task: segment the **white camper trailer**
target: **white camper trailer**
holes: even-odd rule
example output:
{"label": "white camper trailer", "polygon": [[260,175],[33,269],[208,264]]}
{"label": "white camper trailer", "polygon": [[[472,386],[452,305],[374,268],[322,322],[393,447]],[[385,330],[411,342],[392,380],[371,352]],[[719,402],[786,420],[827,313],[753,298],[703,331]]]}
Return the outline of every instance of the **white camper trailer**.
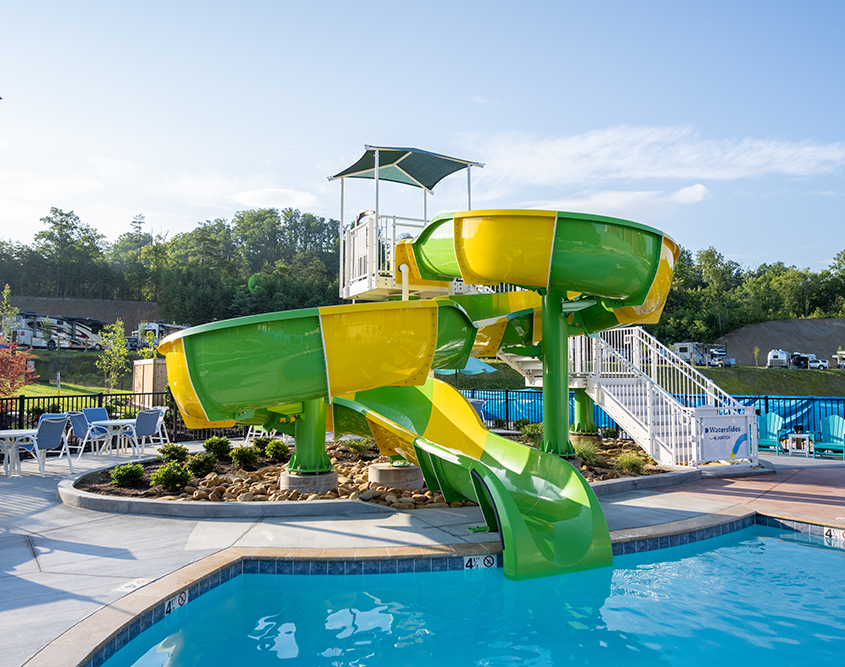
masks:
{"label": "white camper trailer", "polygon": [[767,361],[766,368],[790,368],[790,354],[782,349],[776,349],[769,352],[767,356]]}

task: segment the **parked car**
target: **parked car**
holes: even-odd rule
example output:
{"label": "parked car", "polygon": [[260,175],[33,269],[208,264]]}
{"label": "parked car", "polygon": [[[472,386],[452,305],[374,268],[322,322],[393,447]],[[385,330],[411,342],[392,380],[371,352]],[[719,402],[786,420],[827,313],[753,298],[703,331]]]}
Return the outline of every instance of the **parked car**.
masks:
{"label": "parked car", "polygon": [[129,351],[139,351],[139,338],[136,336],[130,336],[126,338],[126,346]]}
{"label": "parked car", "polygon": [[820,359],[818,360],[819,364],[819,368],[822,369],[827,370],[830,368],[829,363],[827,359]]}
{"label": "parked car", "polygon": [[797,369],[809,369],[809,360],[806,356],[799,353],[794,353],[791,358],[792,368]]}

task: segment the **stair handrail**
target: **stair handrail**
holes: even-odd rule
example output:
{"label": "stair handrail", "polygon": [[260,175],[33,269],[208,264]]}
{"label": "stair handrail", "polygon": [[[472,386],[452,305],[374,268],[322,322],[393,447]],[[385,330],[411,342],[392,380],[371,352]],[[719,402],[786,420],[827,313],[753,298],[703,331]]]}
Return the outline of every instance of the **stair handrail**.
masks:
{"label": "stair handrail", "polygon": [[[659,359],[660,363],[671,368],[687,382],[678,382],[674,384],[680,385],[691,383],[693,389],[710,398],[715,406],[736,409],[745,407],[711,380],[687,363],[676,353],[640,327],[628,327],[621,329],[611,330],[601,334],[602,339],[606,340],[612,332],[620,332],[635,337],[650,353],[650,357]],[[665,384],[671,386],[673,379],[663,377]],[[659,384],[665,388],[664,384],[653,378]],[[692,393],[687,390],[679,393]],[[611,343],[610,347],[614,347]]]}

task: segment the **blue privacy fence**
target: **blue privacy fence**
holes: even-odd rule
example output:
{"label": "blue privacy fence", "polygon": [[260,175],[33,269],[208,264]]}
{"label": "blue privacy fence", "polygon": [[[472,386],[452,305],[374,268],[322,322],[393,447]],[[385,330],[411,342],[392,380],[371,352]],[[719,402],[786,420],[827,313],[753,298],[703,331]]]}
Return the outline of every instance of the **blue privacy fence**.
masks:
{"label": "blue privacy fence", "polygon": [[[784,428],[794,432],[800,426],[805,433],[820,430],[820,422],[829,415],[845,416],[845,397],[769,396],[735,395],[735,399],[744,405],[755,408],[761,414],[775,412],[784,418]],[[539,389],[493,391],[489,390],[460,390],[467,398],[485,400],[482,410],[483,416],[488,425],[512,426],[515,421],[523,418],[536,423],[541,422],[543,416],[542,393]],[[594,412],[595,425],[599,427],[617,427],[616,422],[597,405]],[[702,395],[687,395],[680,398],[685,406],[694,407],[706,404],[706,397]],[[574,419],[573,393],[570,392],[570,420]]]}

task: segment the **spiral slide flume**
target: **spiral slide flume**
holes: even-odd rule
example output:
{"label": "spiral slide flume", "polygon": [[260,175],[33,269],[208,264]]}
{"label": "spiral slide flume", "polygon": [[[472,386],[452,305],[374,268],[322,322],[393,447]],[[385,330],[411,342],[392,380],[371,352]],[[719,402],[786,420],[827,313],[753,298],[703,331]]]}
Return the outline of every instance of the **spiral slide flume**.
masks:
{"label": "spiral slide flume", "polygon": [[[668,237],[650,227],[612,218],[545,211],[473,211],[435,218],[413,242],[403,241],[396,245],[397,269],[402,258],[413,282],[462,278],[467,284],[513,283],[539,292],[337,306],[259,315],[203,325],[174,334],[161,344],[174,397],[189,428],[249,423],[296,433],[296,453],[290,469],[303,473],[325,472],[329,465],[321,437],[326,425],[337,433],[373,435],[383,453],[398,454],[421,467],[430,488],[441,490],[446,498],[478,500],[490,529],[502,531],[505,576],[520,579],[607,565],[613,560],[605,517],[588,483],[564,458],[572,453],[568,440],[567,336],[571,333],[590,333],[622,324],[657,321],[664,305],[678,248]],[[467,401],[447,385],[427,377],[435,368],[463,368],[469,356],[489,356],[502,346],[531,348],[544,358],[544,438],[540,452],[488,433]]]}

